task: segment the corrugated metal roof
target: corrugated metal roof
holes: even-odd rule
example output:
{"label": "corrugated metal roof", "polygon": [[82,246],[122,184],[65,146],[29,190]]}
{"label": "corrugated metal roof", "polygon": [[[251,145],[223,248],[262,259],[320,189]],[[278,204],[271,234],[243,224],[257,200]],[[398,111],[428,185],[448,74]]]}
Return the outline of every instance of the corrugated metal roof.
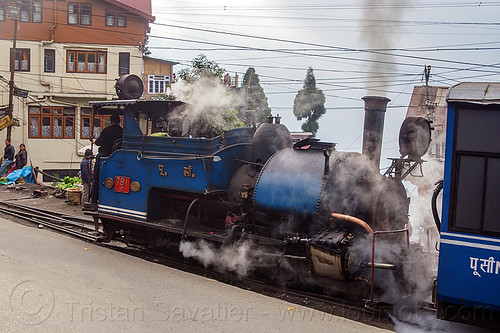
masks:
{"label": "corrugated metal roof", "polygon": [[89,105],[98,107],[111,106],[124,106],[136,104],[140,100],[134,100],[121,100],[101,101],[91,101],[90,100]]}
{"label": "corrugated metal roof", "polygon": [[500,104],[500,83],[492,82],[464,82],[466,83],[461,83],[454,86],[449,90],[447,98],[448,102],[467,102],[483,104]]}
{"label": "corrugated metal roof", "polygon": [[182,101],[172,100],[161,100],[155,101],[137,100],[133,99],[131,100],[122,100],[100,101],[90,101],[89,103],[94,109],[97,113],[102,114],[109,114],[114,112],[118,107],[130,109],[134,111],[140,111],[148,113],[162,113],[169,112],[178,106],[186,104]]}

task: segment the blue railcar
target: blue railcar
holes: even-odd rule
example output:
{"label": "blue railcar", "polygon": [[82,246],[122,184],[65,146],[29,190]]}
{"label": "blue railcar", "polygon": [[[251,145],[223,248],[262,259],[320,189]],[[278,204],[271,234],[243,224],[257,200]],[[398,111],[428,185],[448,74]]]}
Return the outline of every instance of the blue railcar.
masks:
{"label": "blue railcar", "polygon": [[500,83],[461,83],[451,88],[448,97],[448,106],[442,216],[437,287],[437,316],[442,319],[495,328],[500,328],[500,139]]}

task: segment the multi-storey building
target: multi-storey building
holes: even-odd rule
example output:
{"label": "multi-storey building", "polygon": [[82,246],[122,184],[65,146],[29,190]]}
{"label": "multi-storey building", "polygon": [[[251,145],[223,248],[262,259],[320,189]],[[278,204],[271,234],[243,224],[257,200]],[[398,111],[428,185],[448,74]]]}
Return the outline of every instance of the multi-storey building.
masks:
{"label": "multi-storey building", "polygon": [[148,100],[162,98],[166,98],[170,93],[169,88],[174,79],[173,74],[173,66],[178,63],[165,60],[153,58],[154,57],[144,56],[144,73],[142,79],[144,83],[144,90],[143,97]]}
{"label": "multi-storey building", "polygon": [[444,162],[445,146],[445,140],[447,107],[446,99],[449,87],[429,86],[415,86],[413,92],[408,108],[406,116],[420,116],[432,120],[432,125],[433,129],[432,134],[432,141],[429,150],[428,155],[438,162]]}
{"label": "multi-storey building", "polygon": [[[14,29],[17,29],[17,41],[14,53],[15,86],[28,91],[28,98],[14,97],[13,117],[15,124],[12,130],[12,143],[16,148],[24,142],[34,166],[46,171],[65,175],[65,170],[78,170],[82,155],[77,152],[90,143],[89,139],[92,126],[94,135],[98,136],[100,132],[107,124],[109,118],[102,116],[92,117],[88,101],[116,98],[114,87],[115,81],[120,75],[131,73],[143,77],[143,54],[150,22],[154,20],[151,10],[151,0],[93,0],[77,1],[55,0],[0,0],[0,49],[9,50],[13,47]],[[4,79],[0,84],[0,107],[8,104],[9,89],[5,82],[10,76],[10,52],[0,52],[0,74]],[[17,27],[14,20],[7,16],[9,6],[16,6],[20,9]]]}
{"label": "multi-storey building", "polygon": [[[432,192],[435,187],[434,183],[443,177],[444,160],[446,141],[446,129],[447,107],[446,99],[449,88],[436,86],[415,86],[413,92],[407,111],[406,117],[423,117],[432,121],[431,125],[433,129],[431,133],[431,142],[427,153],[423,160],[427,160],[423,165],[423,171],[424,177],[410,177],[409,179],[414,185],[418,185],[418,191],[420,196],[425,197],[432,195]],[[413,173],[418,175],[418,172]],[[426,204],[430,203],[427,200]]]}

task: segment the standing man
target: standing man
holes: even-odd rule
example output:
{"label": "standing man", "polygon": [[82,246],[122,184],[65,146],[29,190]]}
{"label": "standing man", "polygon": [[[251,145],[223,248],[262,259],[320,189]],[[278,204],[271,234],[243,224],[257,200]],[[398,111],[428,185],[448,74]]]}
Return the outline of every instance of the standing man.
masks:
{"label": "standing man", "polygon": [[5,142],[6,148],[5,146],[4,152],[4,156],[3,161],[0,167],[0,177],[4,175],[8,168],[13,162],[15,154],[15,150],[13,146],[11,144],[11,140],[6,138]]}
{"label": "standing man", "polygon": [[80,167],[81,176],[82,180],[83,187],[82,196],[82,204],[87,203],[89,202],[90,194],[90,189],[92,181],[92,173],[90,167],[90,161],[92,154],[91,150],[90,149],[86,149],[84,157],[81,162]]}
{"label": "standing man", "polygon": [[120,123],[120,117],[117,113],[113,113],[110,118],[111,125],[103,129],[99,137],[95,142],[96,146],[100,146],[99,149],[94,168],[94,174],[92,188],[91,200],[91,204],[86,208],[89,210],[97,210],[97,205],[99,190],[99,176],[100,170],[101,158],[110,156],[112,152],[113,145],[117,139],[121,139],[123,134],[122,126],[121,128]]}

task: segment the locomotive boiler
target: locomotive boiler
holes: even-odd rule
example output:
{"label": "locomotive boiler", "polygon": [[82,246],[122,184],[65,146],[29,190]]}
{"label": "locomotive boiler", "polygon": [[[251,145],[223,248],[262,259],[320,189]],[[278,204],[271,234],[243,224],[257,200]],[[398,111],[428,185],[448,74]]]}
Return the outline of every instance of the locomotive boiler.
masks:
{"label": "locomotive boiler", "polygon": [[386,175],[381,175],[378,164],[385,110],[388,99],[379,97],[365,97],[365,119],[364,154],[336,151],[335,144],[318,141],[312,138],[293,143],[288,129],[273,117],[256,128],[236,128],[214,137],[196,137],[182,136],[182,127],[169,119],[168,115],[187,105],[177,101],[154,101],[130,100],[91,102],[95,113],[121,112],[123,116],[123,137],[120,148],[102,160],[99,178],[99,199],[97,216],[103,224],[107,240],[116,239],[153,248],[178,249],[180,244],[188,242],[206,242],[216,251],[231,251],[244,244],[251,249],[246,254],[251,271],[287,283],[309,284],[329,292],[383,299],[389,285],[394,289],[404,277],[402,268],[406,263],[409,233],[408,210],[409,200],[401,183],[406,171],[417,166],[429,143],[430,124],[419,117],[405,121],[400,132],[403,157],[394,160]]}

